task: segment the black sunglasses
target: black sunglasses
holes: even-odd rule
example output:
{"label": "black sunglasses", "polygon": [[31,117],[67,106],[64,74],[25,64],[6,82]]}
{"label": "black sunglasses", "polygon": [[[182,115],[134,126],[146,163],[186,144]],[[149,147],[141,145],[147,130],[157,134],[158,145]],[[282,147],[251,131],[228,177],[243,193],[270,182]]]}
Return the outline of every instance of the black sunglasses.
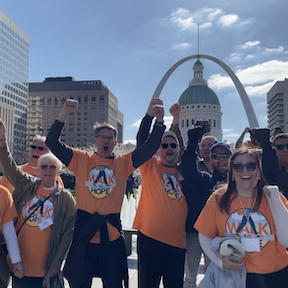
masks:
{"label": "black sunglasses", "polygon": [[255,170],[257,166],[257,163],[255,162],[250,162],[246,164],[238,163],[232,165],[233,169],[237,172],[242,172],[244,168],[245,166],[248,172],[249,170],[250,172]]}
{"label": "black sunglasses", "polygon": [[288,144],[277,144],[279,145],[275,145],[275,148],[278,150],[283,150],[285,146],[287,150],[288,148]]}
{"label": "black sunglasses", "polygon": [[47,150],[45,148],[41,146],[32,145],[30,146],[33,150],[38,148],[39,151]]}
{"label": "black sunglasses", "polygon": [[42,168],[40,169],[46,170],[50,168],[50,169],[54,171],[56,168],[56,166],[54,165],[48,165],[47,164],[39,166]]}
{"label": "black sunglasses", "polygon": [[161,145],[163,149],[167,149],[170,144],[170,146],[173,150],[174,149],[178,146],[177,145],[176,143],[172,143],[168,144],[169,143],[164,143]]}
{"label": "black sunglasses", "polygon": [[211,158],[215,160],[220,160],[218,159],[224,158],[226,159],[230,157],[232,155],[229,153],[212,153]]}

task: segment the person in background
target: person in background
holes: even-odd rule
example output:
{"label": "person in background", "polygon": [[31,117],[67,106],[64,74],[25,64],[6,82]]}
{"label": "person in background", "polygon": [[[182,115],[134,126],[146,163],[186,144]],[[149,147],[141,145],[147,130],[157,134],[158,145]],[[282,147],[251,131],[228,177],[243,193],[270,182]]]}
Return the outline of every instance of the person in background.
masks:
{"label": "person in background", "polygon": [[[228,144],[221,142],[215,143],[210,149],[210,157],[213,170],[210,174],[197,168],[197,163],[198,159],[196,150],[199,142],[206,129],[201,124],[188,131],[188,145],[182,156],[182,174],[186,182],[186,189],[184,190],[188,206],[188,214],[186,222],[187,241],[186,260],[186,264],[185,268],[186,276],[184,282],[184,287],[196,287],[196,281],[202,250],[198,238],[198,233],[193,227],[197,219],[207,200],[217,185],[226,182],[228,169],[228,159],[231,155],[231,150]],[[207,267],[210,262],[208,258],[205,256],[205,263]]]}
{"label": "person in background", "polygon": [[78,101],[67,99],[62,110],[53,124],[47,136],[46,144],[57,157],[74,173],[76,178],[77,218],[73,241],[69,252],[64,270],[64,275],[69,281],[71,288],[90,287],[94,275],[102,278],[104,288],[121,288],[123,283],[127,288],[128,282],[128,272],[125,245],[121,232],[120,213],[125,191],[126,179],[133,171],[152,157],[158,149],[165,127],[163,123],[164,110],[162,101],[152,99],[150,106],[153,111],[152,118],[156,118],[156,122],[148,140],[132,152],[115,156],[113,150],[117,142],[117,130],[111,125],[104,123],[95,126],[95,135],[94,139],[98,152],[90,153],[67,146],[58,139],[68,115],[78,109]]}
{"label": "person in background", "polygon": [[[33,176],[39,177],[38,172],[38,161],[41,156],[49,152],[49,148],[45,145],[46,138],[45,136],[37,135],[36,135],[32,141],[32,142],[30,146],[29,158],[28,163],[24,164],[25,165],[18,166],[21,170]],[[7,177],[5,175],[0,179],[0,184],[6,187],[12,193],[14,188],[12,184],[8,181]],[[63,182],[60,176],[58,176],[57,179],[62,186],[63,188],[64,186]]]}
{"label": "person in background", "polygon": [[[273,287],[282,288],[287,287],[288,263],[288,256],[286,248],[288,245],[288,232],[287,228],[288,216],[288,201],[279,190],[277,186],[264,186],[265,182],[262,172],[260,158],[256,150],[243,147],[234,151],[229,161],[228,183],[220,187],[212,194],[202,211],[194,227],[199,233],[199,241],[204,252],[216,266],[223,270],[240,271],[245,264],[247,272],[246,288],[269,288]],[[229,237],[240,240],[246,253],[244,258],[244,262],[239,263],[235,262],[228,256],[221,258],[211,249],[211,242],[216,236],[225,237]]]}
{"label": "person in background", "polygon": [[46,275],[52,277],[58,275],[64,258],[71,243],[73,235],[73,231],[76,218],[76,203],[71,193],[62,187],[57,180],[62,166],[61,162],[51,153],[46,153],[38,158],[38,171],[39,179],[24,172],[17,167],[6,144],[6,128],[4,123],[0,119],[0,165],[9,181],[15,188],[13,192],[13,197],[15,201],[15,205],[19,216],[16,223],[16,228],[23,266],[25,270],[25,275],[22,279],[17,278],[17,273],[12,278],[12,282],[13,288],[40,288]]}
{"label": "person in background", "polygon": [[[0,185],[0,232],[2,232],[5,240],[6,241],[6,245],[12,265],[12,271],[16,277],[21,278],[23,277],[25,273],[21,260],[20,252],[14,225],[13,219],[17,217],[17,213],[12,196],[8,189]],[[7,264],[6,259],[6,253],[3,248],[0,244],[0,253],[3,257],[6,263],[0,263],[0,288],[6,288],[9,283],[9,269],[6,269]],[[4,140],[0,140],[0,142]]]}

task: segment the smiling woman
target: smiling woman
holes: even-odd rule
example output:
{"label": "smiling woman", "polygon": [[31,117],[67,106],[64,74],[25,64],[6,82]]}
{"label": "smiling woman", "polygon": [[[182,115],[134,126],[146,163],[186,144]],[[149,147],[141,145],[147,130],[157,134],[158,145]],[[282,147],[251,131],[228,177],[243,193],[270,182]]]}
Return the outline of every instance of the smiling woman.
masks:
{"label": "smiling woman", "polygon": [[[282,287],[286,287],[285,279],[288,272],[287,235],[287,228],[280,223],[288,221],[288,201],[279,191],[278,186],[265,186],[260,160],[257,151],[244,148],[234,151],[229,161],[228,183],[217,189],[210,197],[196,222],[195,227],[199,232],[199,237],[200,243],[205,253],[217,267],[230,271],[239,271],[243,276],[243,271],[247,270],[247,277],[246,282],[247,288],[254,288]],[[228,256],[220,257],[211,250],[211,245],[212,239],[218,236],[232,238],[240,241],[246,252],[243,263],[236,263]]]}

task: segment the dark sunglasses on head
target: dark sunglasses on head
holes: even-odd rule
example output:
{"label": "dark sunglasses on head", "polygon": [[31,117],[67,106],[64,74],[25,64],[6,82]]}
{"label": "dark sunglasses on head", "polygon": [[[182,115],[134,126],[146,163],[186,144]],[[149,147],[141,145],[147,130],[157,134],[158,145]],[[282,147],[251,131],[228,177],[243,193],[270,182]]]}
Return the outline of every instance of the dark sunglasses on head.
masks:
{"label": "dark sunglasses on head", "polygon": [[274,145],[277,150],[283,150],[285,146],[287,150],[288,148],[288,143],[286,144],[282,144]]}
{"label": "dark sunglasses on head", "polygon": [[45,164],[40,166],[42,168],[40,169],[46,170],[50,168],[51,170],[55,170],[56,168],[56,166],[54,165],[49,165]]}
{"label": "dark sunglasses on head", "polygon": [[170,144],[166,143],[164,143],[161,145],[163,149],[167,149],[169,145],[172,149],[174,149],[178,146],[177,145],[176,143],[168,143]]}
{"label": "dark sunglasses on head", "polygon": [[237,172],[242,172],[245,166],[248,172],[249,171],[254,171],[256,169],[257,165],[257,163],[255,162],[250,162],[246,164],[238,163],[233,164],[233,169]]}
{"label": "dark sunglasses on head", "polygon": [[30,146],[33,150],[38,148],[39,151],[47,150],[45,148],[41,146],[32,145]]}
{"label": "dark sunglasses on head", "polygon": [[218,159],[224,158],[226,159],[230,157],[232,155],[229,153],[212,153],[211,158],[215,160],[220,160]]}

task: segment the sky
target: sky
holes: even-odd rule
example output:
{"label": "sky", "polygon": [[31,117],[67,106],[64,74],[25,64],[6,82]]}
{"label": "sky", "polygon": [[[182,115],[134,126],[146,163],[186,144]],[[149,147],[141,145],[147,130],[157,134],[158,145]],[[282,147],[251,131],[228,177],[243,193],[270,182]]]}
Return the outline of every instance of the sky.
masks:
{"label": "sky", "polygon": [[[159,82],[170,67],[183,58],[198,54],[197,29],[198,22],[200,27],[199,53],[219,58],[232,69],[244,86],[254,108],[260,127],[267,127],[267,108],[266,95],[276,81],[283,81],[288,75],[288,23],[287,18],[288,4],[287,0],[198,1],[184,0],[70,0],[10,0],[1,2],[0,9],[30,36],[29,82],[42,82],[46,77],[73,76],[76,81],[89,80],[101,80],[118,99],[118,108],[124,115],[124,142],[134,142],[141,118],[145,115],[152,96]],[[208,85],[218,96],[221,105],[222,117],[223,140],[235,142],[245,128],[249,125],[242,102],[235,87],[224,70],[214,62],[202,59],[204,67],[204,78],[208,81]],[[171,75],[163,89],[160,98],[164,101],[166,127],[170,127],[171,119],[169,108],[176,103],[184,90],[188,88],[189,82],[193,77],[193,67],[195,59],[184,63]]]}

